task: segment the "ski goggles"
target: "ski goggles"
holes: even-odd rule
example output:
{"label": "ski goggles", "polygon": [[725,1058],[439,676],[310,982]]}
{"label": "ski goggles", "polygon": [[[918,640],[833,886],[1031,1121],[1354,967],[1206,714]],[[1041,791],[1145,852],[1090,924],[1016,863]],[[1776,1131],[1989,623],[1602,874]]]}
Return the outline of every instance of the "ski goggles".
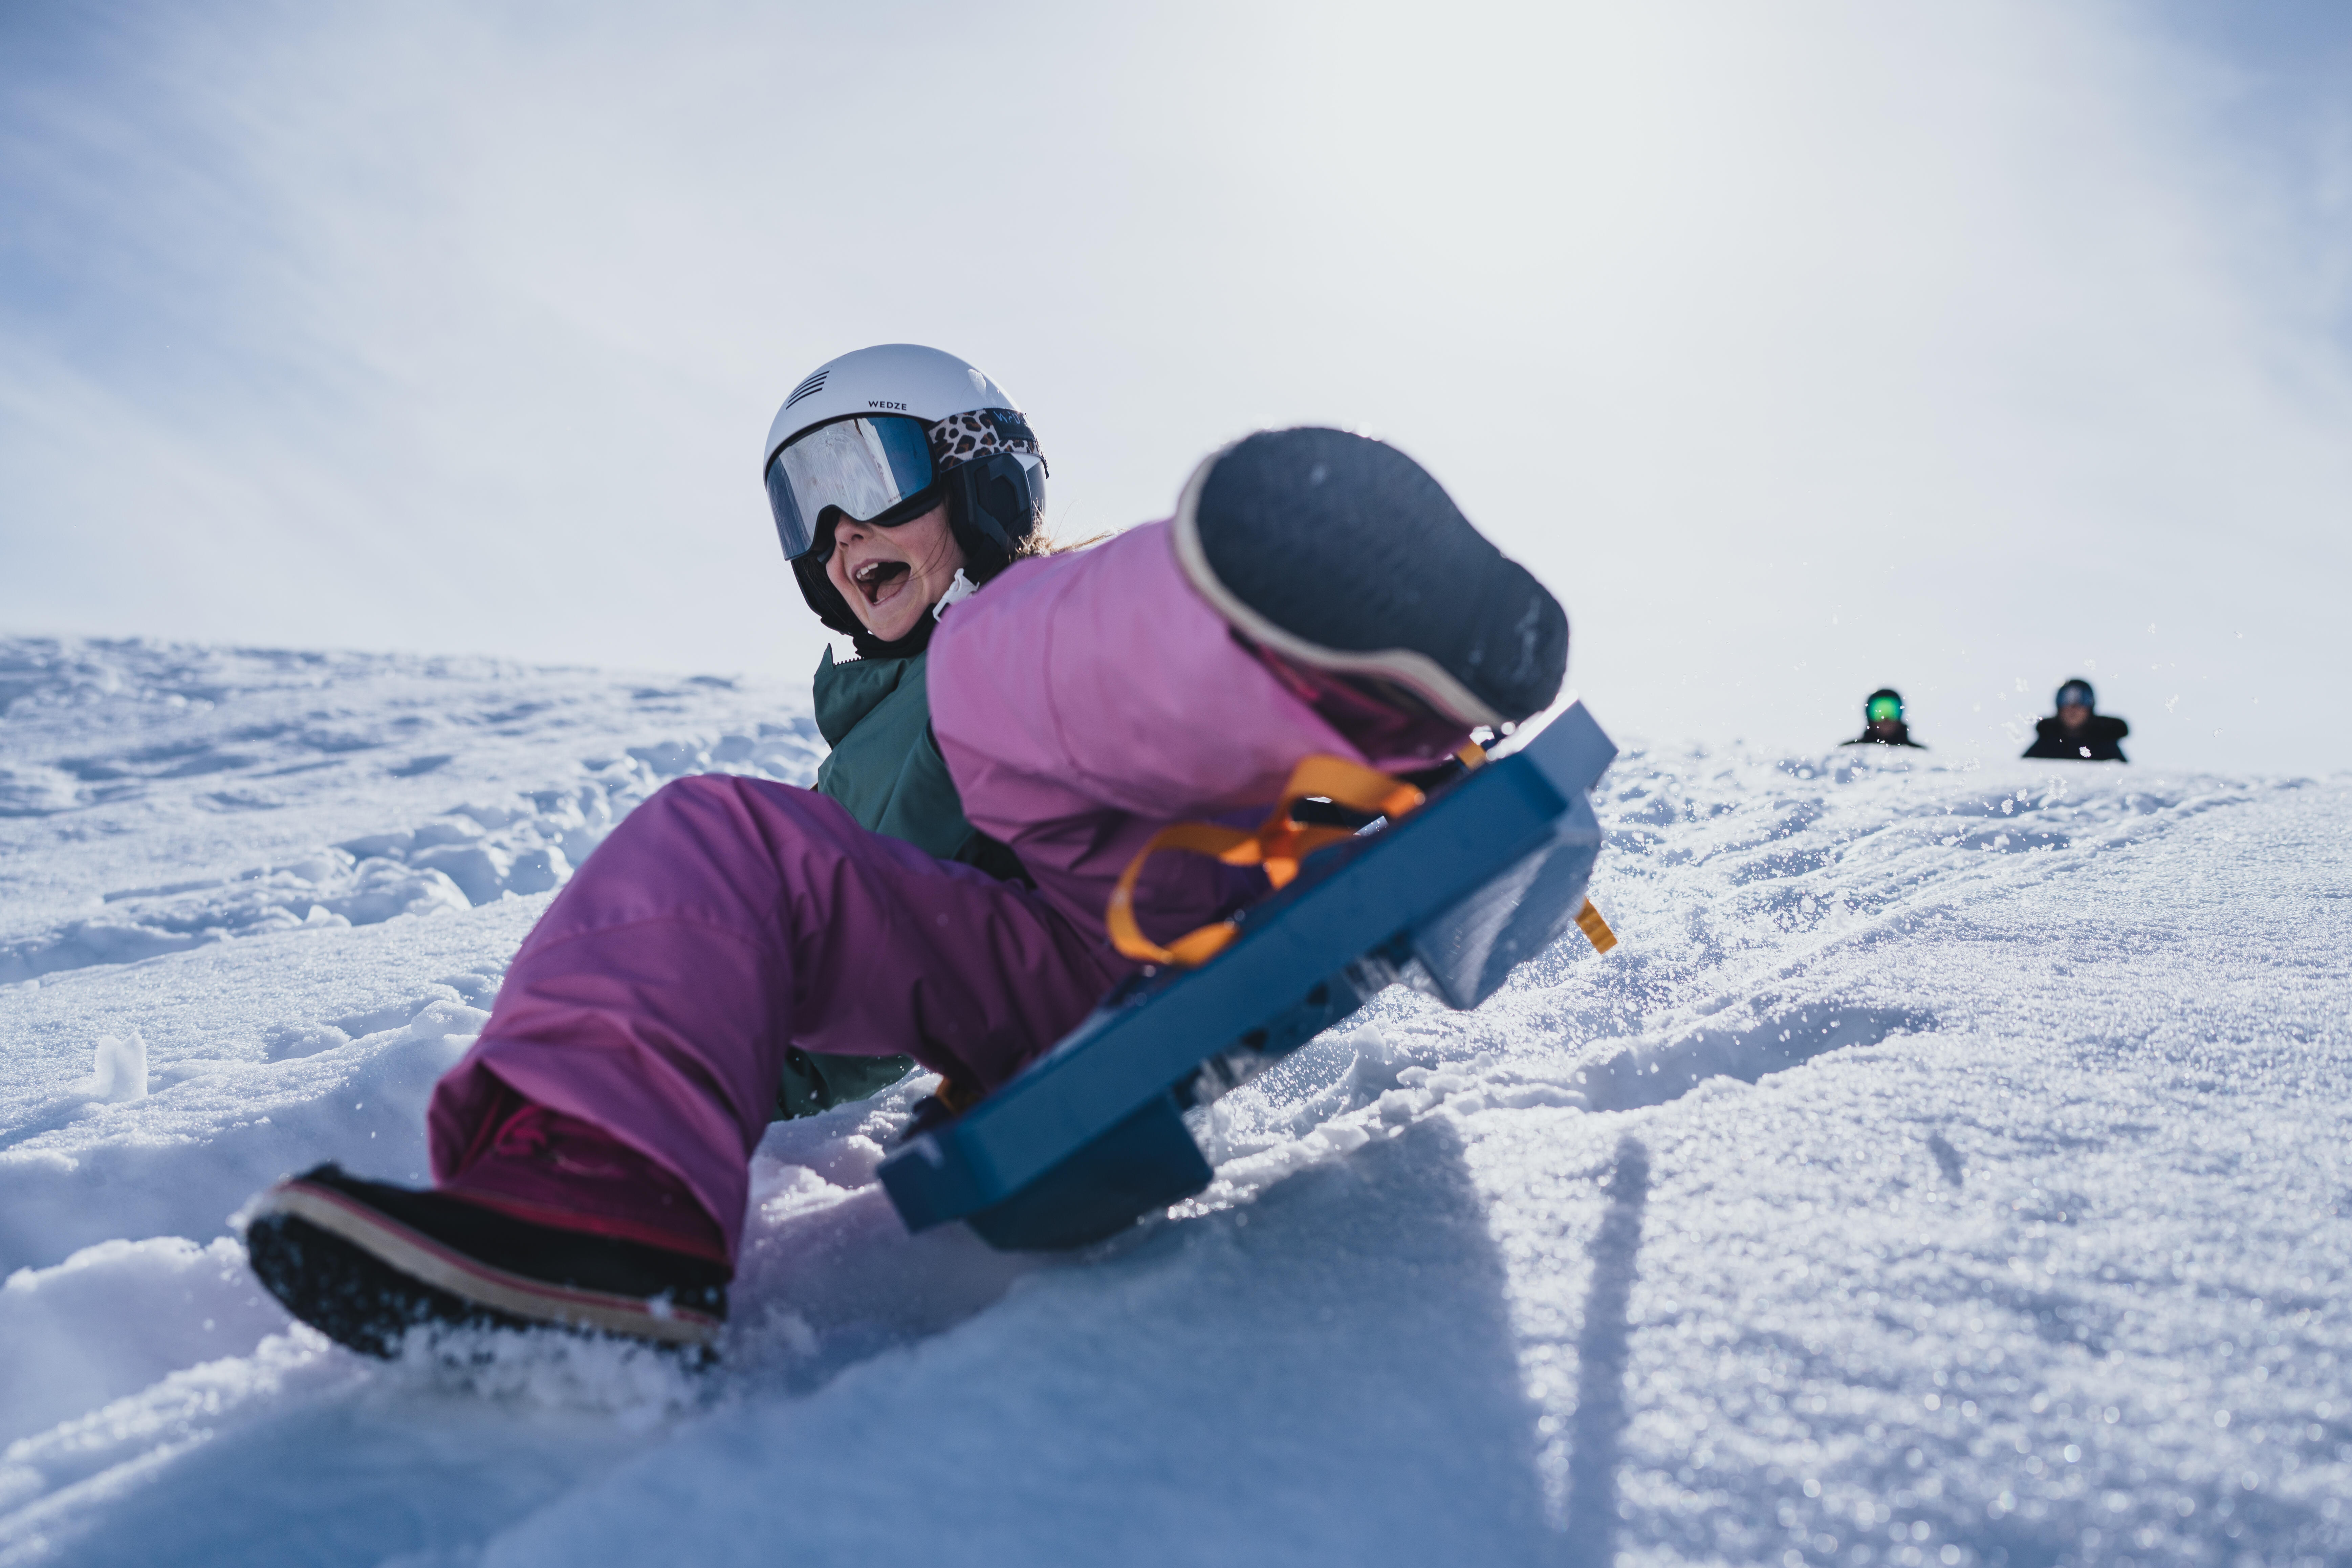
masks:
{"label": "ski goggles", "polygon": [[1893,697],[1877,697],[1869,700],[1866,707],[1866,720],[1874,723],[1898,720],[1902,717],[1903,706],[1901,699]]}
{"label": "ski goggles", "polygon": [[835,510],[853,521],[889,527],[912,520],[929,507],[908,503],[925,501],[938,477],[927,424],[908,416],[844,418],[811,430],[778,450],[768,465],[765,482],[778,531],[788,559],[797,559],[814,548],[827,511]]}
{"label": "ski goggles", "polygon": [[2080,683],[2070,683],[2060,689],[2056,698],[2056,705],[2061,708],[2078,705],[2088,709],[2095,708],[2095,699],[2093,690],[2089,686]]}

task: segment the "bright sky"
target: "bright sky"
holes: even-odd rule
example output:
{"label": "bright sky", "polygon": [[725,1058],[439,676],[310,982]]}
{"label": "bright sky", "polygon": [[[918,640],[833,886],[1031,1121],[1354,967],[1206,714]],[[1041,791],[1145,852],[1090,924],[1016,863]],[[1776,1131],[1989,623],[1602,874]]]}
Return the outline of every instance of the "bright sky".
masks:
{"label": "bright sky", "polygon": [[2063,677],[2087,674],[2154,763],[2306,772],[2352,767],[2352,8],[2285,0],[2226,7],[2017,3],[1458,6],[734,5],[68,5],[0,7],[0,630],[503,654],[536,660],[798,675],[824,644],[782,563],[757,477],[761,438],[782,396],[823,359],[876,341],[927,341],[976,361],[1022,400],[1049,454],[1059,524],[1087,531],[1160,517],[1198,456],[1252,426],[1311,421],[1366,429],[1412,451],[1570,607],[1572,681],[1620,736],[1819,749],[1857,730],[1869,689],[1900,686],[1919,736],[1948,756],[2009,754]]}

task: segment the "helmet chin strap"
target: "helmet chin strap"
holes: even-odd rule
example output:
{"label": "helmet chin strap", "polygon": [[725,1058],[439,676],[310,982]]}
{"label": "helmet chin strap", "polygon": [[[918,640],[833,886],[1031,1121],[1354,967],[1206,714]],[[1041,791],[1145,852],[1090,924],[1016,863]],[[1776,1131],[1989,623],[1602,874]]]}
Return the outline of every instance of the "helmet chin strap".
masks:
{"label": "helmet chin strap", "polygon": [[824,565],[812,554],[791,563],[805,599],[829,630],[849,637],[860,658],[909,658],[926,649],[939,616],[947,606],[978,590],[979,584],[960,567],[929,615],[920,615],[904,635],[894,641],[883,641],[856,616],[824,571]]}
{"label": "helmet chin strap", "polygon": [[959,567],[949,585],[930,610],[931,618],[936,621],[953,605],[978,591],[979,584],[967,576],[963,569]]}

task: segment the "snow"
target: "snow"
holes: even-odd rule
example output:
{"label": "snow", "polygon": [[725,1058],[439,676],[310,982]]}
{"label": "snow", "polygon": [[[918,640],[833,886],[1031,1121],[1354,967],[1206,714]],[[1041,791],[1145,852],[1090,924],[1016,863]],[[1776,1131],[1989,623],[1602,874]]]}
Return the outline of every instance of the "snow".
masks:
{"label": "snow", "polygon": [[110,1035],[100,1037],[97,1043],[91,1089],[92,1099],[104,1102],[140,1099],[147,1092],[146,1047],[142,1036],[134,1028],[127,1039]]}
{"label": "snow", "polygon": [[292,1325],[246,1275],[233,1215],[260,1185],[323,1157],[394,1179],[421,1176],[425,1094],[480,1025],[514,945],[604,830],[667,776],[712,768],[804,783],[821,753],[803,689],[463,660],[17,639],[0,652],[0,1563],[1166,1563],[1324,1561],[1807,1563],[2326,1563],[2352,1558],[2351,782],[1890,755],[1628,748],[1597,802],[1611,837],[1594,893],[1623,942],[1604,959],[1572,938],[1469,1016],[1395,994],[1195,1119],[1218,1181],[1161,1219],[1081,1258],[1001,1256],[958,1228],[908,1237],[872,1178],[926,1079],[768,1135],[721,1366],[699,1376],[631,1346],[490,1337],[457,1361],[364,1362]]}

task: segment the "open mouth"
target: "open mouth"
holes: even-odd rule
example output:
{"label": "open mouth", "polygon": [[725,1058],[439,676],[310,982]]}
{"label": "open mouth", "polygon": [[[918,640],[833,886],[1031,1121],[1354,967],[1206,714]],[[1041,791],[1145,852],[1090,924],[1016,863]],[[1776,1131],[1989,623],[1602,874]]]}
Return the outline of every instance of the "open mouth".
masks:
{"label": "open mouth", "polygon": [[851,580],[863,595],[869,605],[877,605],[894,595],[911,574],[908,562],[876,558],[862,564],[851,575]]}

